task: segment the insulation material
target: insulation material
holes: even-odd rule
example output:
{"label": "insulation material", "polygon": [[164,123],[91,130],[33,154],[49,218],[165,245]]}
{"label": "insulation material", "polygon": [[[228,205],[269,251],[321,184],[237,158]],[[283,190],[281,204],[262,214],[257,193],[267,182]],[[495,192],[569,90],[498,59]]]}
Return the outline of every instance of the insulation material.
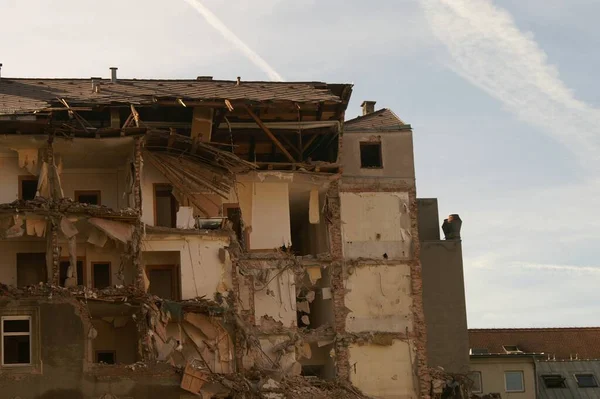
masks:
{"label": "insulation material", "polygon": [[320,266],[306,266],[306,271],[312,284],[314,285],[322,277],[321,268]]}
{"label": "insulation material", "polygon": [[18,163],[20,168],[26,168],[28,172],[34,175],[37,175],[38,170],[38,166],[39,149],[36,148],[32,149],[17,149],[18,157]]}
{"label": "insulation material", "polygon": [[309,203],[309,222],[312,224],[318,224],[320,220],[319,203],[319,196],[318,187],[313,187],[310,192]]}
{"label": "insulation material", "polygon": [[24,221],[24,219],[19,217],[20,216],[16,215],[14,217],[14,225],[8,229],[7,229],[5,234],[7,239],[8,238],[15,238],[24,236],[25,230],[23,227]]}
{"label": "insulation material", "polygon": [[176,215],[176,227],[179,229],[193,229],[195,225],[195,221],[192,207],[184,206],[180,206],[178,211]]}
{"label": "insulation material", "polygon": [[133,225],[115,221],[98,218],[91,218],[87,220],[93,225],[101,230],[105,233],[111,238],[115,240],[120,241],[124,243],[131,241],[134,230],[134,226]]}
{"label": "insulation material", "polygon": [[60,223],[60,227],[62,232],[65,236],[66,237],[70,239],[71,238],[78,234],[78,231],[74,224],[66,217],[62,217]]}
{"label": "insulation material", "polygon": [[97,229],[92,229],[89,235],[87,242],[92,244],[98,247],[104,247],[108,239],[107,235],[102,231]]}
{"label": "insulation material", "polygon": [[43,237],[45,234],[46,226],[47,224],[45,219],[40,219],[32,218],[28,216],[28,217],[25,221],[27,235],[32,236]]}

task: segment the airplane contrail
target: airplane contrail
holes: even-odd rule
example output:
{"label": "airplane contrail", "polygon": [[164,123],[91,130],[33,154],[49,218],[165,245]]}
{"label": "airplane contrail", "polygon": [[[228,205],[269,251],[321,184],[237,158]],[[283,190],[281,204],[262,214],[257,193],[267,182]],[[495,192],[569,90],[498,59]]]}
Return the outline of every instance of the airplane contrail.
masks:
{"label": "airplane contrail", "polygon": [[253,63],[269,76],[272,81],[284,81],[283,77],[276,71],[261,57],[253,50],[249,47],[223,23],[220,19],[201,3],[197,0],[183,0],[196,9],[212,27],[216,29],[222,36],[233,44],[237,48]]}

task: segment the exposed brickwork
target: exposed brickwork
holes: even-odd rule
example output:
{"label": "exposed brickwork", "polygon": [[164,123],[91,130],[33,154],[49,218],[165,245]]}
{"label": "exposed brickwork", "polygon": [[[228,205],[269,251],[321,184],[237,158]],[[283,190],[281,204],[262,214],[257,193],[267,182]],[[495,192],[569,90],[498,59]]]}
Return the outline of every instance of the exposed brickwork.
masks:
{"label": "exposed brickwork", "polygon": [[428,367],[426,347],[426,327],[424,314],[422,293],[423,294],[422,274],[420,258],[420,242],[418,238],[418,221],[417,217],[418,213],[416,195],[416,189],[413,187],[409,192],[409,207],[411,218],[411,232],[413,239],[414,250],[413,259],[410,263],[411,271],[411,289],[414,330],[414,345],[416,349],[416,357],[417,373],[419,384],[419,397],[423,399],[430,398],[429,388],[431,384],[431,378]]}
{"label": "exposed brickwork", "polygon": [[[327,213],[326,218],[329,223],[328,227],[331,257],[333,261],[330,266],[331,274],[332,295],[334,315],[333,327],[336,334],[345,334],[346,319],[348,311],[345,305],[345,279],[341,225],[341,215],[339,189],[339,180],[332,183],[327,193]],[[349,354],[347,343],[342,340],[336,340],[335,350],[336,354],[336,364],[338,377],[349,381],[350,375]]]}
{"label": "exposed brickwork", "polygon": [[138,213],[138,218],[132,238],[130,255],[133,266],[136,272],[135,279],[135,287],[143,291],[145,290],[144,277],[145,272],[144,267],[141,261],[141,246],[143,227],[141,222],[142,208],[141,181],[142,149],[142,138],[136,138],[134,150],[134,177],[133,188],[134,206]]}

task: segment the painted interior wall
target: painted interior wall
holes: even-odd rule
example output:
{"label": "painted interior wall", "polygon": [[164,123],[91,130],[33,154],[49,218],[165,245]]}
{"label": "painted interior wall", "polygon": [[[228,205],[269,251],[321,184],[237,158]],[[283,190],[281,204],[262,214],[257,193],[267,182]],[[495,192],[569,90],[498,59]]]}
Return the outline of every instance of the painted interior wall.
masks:
{"label": "painted interior wall", "polygon": [[0,152],[0,203],[9,203],[18,199],[19,193],[19,182],[18,177],[22,175],[25,176],[33,176],[24,168],[19,168],[17,153],[13,152],[8,153],[4,152]]}
{"label": "painted interior wall", "polygon": [[96,360],[96,351],[115,351],[115,356],[117,364],[131,364],[137,362],[137,331],[135,321],[129,316],[109,316],[102,318],[92,320],[92,324],[97,332],[97,337],[92,342],[92,349],[91,358],[94,363]]}
{"label": "painted interior wall", "polygon": [[260,325],[262,316],[268,316],[283,324],[284,327],[293,327],[297,325],[295,279],[293,271],[287,270],[282,273],[277,269],[271,269],[267,279],[269,283],[266,287],[259,282],[255,282],[254,302],[255,308],[255,316],[256,324]]}
{"label": "painted interior wall", "polygon": [[213,299],[215,292],[225,293],[232,287],[231,278],[231,261],[226,258],[222,249],[229,245],[229,239],[225,237],[188,236],[184,238],[176,236],[151,235],[142,241],[142,247],[143,255],[142,260],[144,265],[154,264],[162,262],[161,255],[155,256],[151,252],[160,251],[179,251],[181,283],[180,287],[183,300],[194,298],[204,295]]}
{"label": "painted interior wall", "polygon": [[61,175],[61,183],[65,197],[75,199],[74,194],[75,191],[90,190],[94,191],[99,190],[101,193],[101,205],[114,209],[120,209],[128,206],[127,199],[125,195],[125,171],[116,169],[64,169]]}
{"label": "painted interior wall", "polygon": [[[415,178],[412,131],[403,131],[368,133],[352,132],[346,131],[342,137],[343,143],[343,150],[341,156],[344,176],[385,177],[394,177],[414,179]],[[360,157],[360,142],[381,142],[382,159],[383,167],[376,169],[369,168],[365,169],[361,168]]]}
{"label": "painted interior wall", "polygon": [[401,332],[412,331],[413,327],[410,270],[409,265],[400,264],[387,266],[380,265],[374,266],[358,266],[354,268],[346,281],[345,305],[350,311],[347,316],[346,323],[346,330],[350,332],[372,331],[391,332]]}
{"label": "painted interior wall", "polygon": [[353,384],[367,395],[382,399],[412,399],[417,398],[417,383],[413,370],[413,362],[415,358],[415,347],[404,341],[394,340],[392,346],[383,346],[368,344],[362,346],[355,344],[349,345],[350,379]]}
{"label": "painted interior wall", "polygon": [[[302,366],[323,366],[323,371],[320,378],[327,379],[331,379],[335,378],[335,357],[333,356],[333,345],[329,344],[320,346],[320,342],[313,343],[305,343],[305,347],[307,344],[310,348],[309,352],[310,358],[305,357],[299,360]],[[306,347],[303,352],[306,354]]]}
{"label": "painted interior wall", "polygon": [[358,193],[348,192],[340,192],[342,229],[344,252],[345,257],[353,259],[358,258],[400,259],[405,260],[412,259],[412,237],[410,231],[411,224],[409,211],[408,192],[362,192]]}
{"label": "painted interior wall", "polygon": [[[111,266],[111,285],[123,285],[133,283],[133,273],[131,263],[124,265],[124,279],[121,280],[118,272],[121,262],[121,255],[125,250],[123,244],[118,244],[109,239],[104,247],[98,247],[92,244],[86,243],[84,239],[79,239],[76,247],[77,257],[85,257],[85,285],[89,287],[93,287],[93,279],[92,264],[98,262],[110,262]],[[61,258],[69,258],[69,252],[67,242],[63,239],[59,239],[59,243]]]}
{"label": "painted interior wall", "polygon": [[[515,358],[509,358],[505,357],[497,358],[475,358],[471,357],[470,364],[471,371],[476,371],[481,372],[482,382],[482,389],[484,394],[491,393],[500,393],[502,398],[523,399],[536,399],[535,375],[533,358],[525,358],[521,357]],[[505,388],[504,371],[523,371],[525,392],[506,392]]]}
{"label": "painted interior wall", "polygon": [[154,184],[169,184],[170,182],[149,162],[144,162],[142,169],[141,181],[142,201],[142,212],[141,221],[148,225],[154,226]]}
{"label": "painted interior wall", "polygon": [[252,220],[250,236],[250,250],[265,249],[269,250],[291,244],[291,236],[288,183],[283,182],[279,183],[254,183],[252,195]]}

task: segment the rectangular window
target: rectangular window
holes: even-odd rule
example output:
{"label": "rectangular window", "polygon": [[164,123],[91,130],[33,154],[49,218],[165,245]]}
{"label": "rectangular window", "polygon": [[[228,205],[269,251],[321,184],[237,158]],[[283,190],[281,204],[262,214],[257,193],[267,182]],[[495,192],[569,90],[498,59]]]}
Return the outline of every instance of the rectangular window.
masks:
{"label": "rectangular window", "polygon": [[560,375],[542,375],[542,377],[545,387],[550,389],[557,388],[566,388],[565,378],[564,378]]}
{"label": "rectangular window", "polygon": [[590,373],[587,373],[583,374],[575,374],[575,378],[579,387],[582,388],[589,388],[598,387],[598,384],[594,375]]}
{"label": "rectangular window", "polygon": [[481,393],[483,392],[482,387],[482,377],[481,372],[477,371],[474,371],[469,374],[469,377],[473,384],[472,388],[472,392],[475,393]]}
{"label": "rectangular window", "polygon": [[36,285],[40,282],[47,282],[47,276],[46,253],[17,253],[17,287],[23,287],[32,285]]}
{"label": "rectangular window", "polygon": [[361,168],[383,168],[382,159],[381,142],[360,142],[360,152]]}
{"label": "rectangular window", "polygon": [[101,194],[100,190],[88,190],[84,191],[74,191],[74,199],[76,202],[95,205],[101,205]]}
{"label": "rectangular window", "polygon": [[115,364],[116,362],[116,352],[114,351],[96,351],[96,363]]}
{"label": "rectangular window", "polygon": [[224,214],[232,224],[232,228],[236,235],[239,241],[242,239],[242,234],[241,221],[242,223],[241,214],[241,210],[238,204],[223,204]]}
{"label": "rectangular window", "polygon": [[[60,285],[64,287],[65,285],[65,281],[67,277],[67,272],[70,265],[70,260],[67,258],[62,258],[60,261],[60,267],[59,276]],[[76,263],[77,275],[77,285],[81,286],[85,285],[85,274],[84,268],[85,260],[82,258],[78,258]]]}
{"label": "rectangular window", "polygon": [[31,316],[3,316],[1,319],[2,348],[2,365],[6,366],[23,365],[31,365]]}
{"label": "rectangular window", "polygon": [[155,225],[157,226],[175,228],[176,226],[176,216],[178,209],[178,204],[173,194],[173,187],[169,184],[154,184],[154,199]]}
{"label": "rectangular window", "polygon": [[178,267],[175,265],[148,265],[146,267],[150,284],[148,290],[148,292],[161,298],[175,300],[177,300],[179,296],[178,281],[179,280],[178,273]]}
{"label": "rectangular window", "polygon": [[35,176],[31,176],[27,175],[18,177],[19,183],[19,199],[26,200],[33,200],[36,196],[37,189],[38,183],[38,178]]}
{"label": "rectangular window", "polygon": [[485,355],[489,354],[489,350],[486,348],[472,348],[470,352],[471,355]]}
{"label": "rectangular window", "polygon": [[505,377],[505,392],[524,392],[525,390],[524,386],[523,371],[507,371],[504,373]]}
{"label": "rectangular window", "polygon": [[92,275],[93,279],[92,283],[94,288],[98,289],[102,289],[111,286],[111,266],[110,262],[93,262],[92,265]]}

